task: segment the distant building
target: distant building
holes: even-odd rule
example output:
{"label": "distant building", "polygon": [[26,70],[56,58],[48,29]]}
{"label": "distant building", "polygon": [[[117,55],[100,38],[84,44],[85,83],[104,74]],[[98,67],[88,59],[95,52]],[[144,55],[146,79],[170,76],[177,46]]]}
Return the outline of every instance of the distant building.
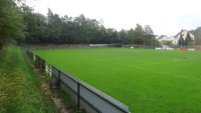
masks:
{"label": "distant building", "polygon": [[188,45],[192,45],[194,42],[194,35],[189,32],[189,31],[185,29],[185,30],[182,29],[177,35],[169,37],[166,35],[156,36],[155,38],[160,42],[164,44],[170,43],[169,44],[171,43],[175,45],[183,45],[187,46]]}
{"label": "distant building", "polygon": [[174,39],[173,44],[178,45],[181,43],[183,42],[181,41],[189,41],[187,40],[191,41],[190,40],[193,41],[194,41],[194,35],[189,32],[189,31],[185,29],[185,30],[182,29],[178,34],[174,36]]}
{"label": "distant building", "polygon": [[162,36],[157,36],[155,37],[158,41],[164,43],[162,44],[166,44],[168,42],[172,43],[174,39],[174,37],[173,36],[169,37],[166,35],[160,35]]}

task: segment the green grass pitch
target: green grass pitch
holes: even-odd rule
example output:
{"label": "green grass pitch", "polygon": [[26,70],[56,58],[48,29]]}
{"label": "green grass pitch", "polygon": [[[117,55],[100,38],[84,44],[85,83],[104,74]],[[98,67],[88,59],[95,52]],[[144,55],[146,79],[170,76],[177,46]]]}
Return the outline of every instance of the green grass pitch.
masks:
{"label": "green grass pitch", "polygon": [[49,50],[34,50],[33,52],[38,55],[65,71],[88,83],[118,100],[127,105],[128,105],[130,112],[143,113],[196,113],[201,112],[201,52],[193,51],[177,51],[149,50],[138,49],[108,48],[94,48],[88,49],[82,48],[84,49],[71,49]]}

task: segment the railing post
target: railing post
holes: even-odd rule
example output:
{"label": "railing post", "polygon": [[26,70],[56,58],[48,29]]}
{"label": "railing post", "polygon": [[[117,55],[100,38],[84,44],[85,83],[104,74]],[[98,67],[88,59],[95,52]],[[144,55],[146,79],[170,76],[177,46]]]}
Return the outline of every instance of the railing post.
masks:
{"label": "railing post", "polygon": [[38,57],[35,55],[35,59],[34,64],[35,62],[35,68],[37,68]]}
{"label": "railing post", "polygon": [[48,67],[49,65],[48,69],[49,75],[52,75],[52,70],[51,72],[52,68],[51,64],[48,63]]}
{"label": "railing post", "polygon": [[59,69],[58,71],[58,83],[57,84],[59,88],[60,86],[60,75],[61,71]]}
{"label": "railing post", "polygon": [[45,66],[45,63],[46,65],[45,60],[42,59],[42,69],[44,72],[46,67]]}
{"label": "railing post", "polygon": [[79,110],[80,106],[80,83],[78,83],[77,88],[78,91],[77,96],[77,107]]}
{"label": "railing post", "polygon": [[39,56],[39,68],[42,69],[42,60]]}

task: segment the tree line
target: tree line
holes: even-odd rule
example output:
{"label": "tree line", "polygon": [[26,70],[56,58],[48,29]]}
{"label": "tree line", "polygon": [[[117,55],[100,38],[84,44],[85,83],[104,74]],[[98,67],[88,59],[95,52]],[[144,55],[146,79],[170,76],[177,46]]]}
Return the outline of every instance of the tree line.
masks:
{"label": "tree line", "polygon": [[137,24],[136,28],[134,29],[126,30],[122,29],[122,30],[118,32],[118,31],[112,28],[105,28],[102,20],[100,21],[95,20],[97,19],[92,19],[86,18],[83,14],[77,17],[73,18],[66,15],[61,17],[57,14],[54,14],[49,8],[48,11],[47,16],[45,16],[39,13],[34,13],[32,8],[31,10],[31,8],[27,6],[22,6],[23,17],[25,21],[25,25],[27,26],[26,33],[26,40],[25,38],[26,43],[47,43],[68,44],[87,44],[92,43],[90,44],[111,43],[136,44],[152,44],[154,39],[154,34],[152,28],[148,25],[143,28],[141,25]]}
{"label": "tree line", "polygon": [[[154,33],[150,25],[147,25],[143,27],[138,23],[135,28],[131,28],[130,30],[124,30],[118,31],[112,28],[105,28],[103,24],[103,20],[98,21],[95,19],[90,19],[84,16],[83,14],[77,17],[71,17],[67,15],[63,16],[59,16],[58,14],[54,14],[49,8],[47,14],[48,15],[44,15],[39,13],[35,13],[33,8],[29,7],[22,3],[20,6],[16,4],[16,1],[8,0],[0,0],[0,4],[4,3],[8,5],[0,5],[1,11],[0,9],[0,15],[4,14],[6,16],[0,17],[0,43],[2,46],[7,42],[11,40],[16,39],[18,43],[39,44],[50,44],[48,43],[55,44],[100,44],[109,43],[132,44],[137,44],[150,45],[155,46],[159,44],[155,37]],[[10,26],[5,24],[10,23]],[[2,21],[2,19],[5,20],[6,21]]]}

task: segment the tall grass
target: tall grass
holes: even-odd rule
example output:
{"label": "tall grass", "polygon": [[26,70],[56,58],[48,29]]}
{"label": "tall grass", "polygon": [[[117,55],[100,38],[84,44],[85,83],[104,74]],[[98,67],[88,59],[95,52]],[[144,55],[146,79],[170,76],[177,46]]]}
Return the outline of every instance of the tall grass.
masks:
{"label": "tall grass", "polygon": [[58,109],[54,107],[54,103],[52,102],[50,98],[46,97],[44,93],[41,90],[41,84],[40,75],[36,74],[30,69],[28,64],[24,57],[22,49],[18,47],[9,46],[11,47],[4,48],[3,50],[0,50],[0,113],[48,113],[46,112],[51,113],[59,112],[59,110]]}

